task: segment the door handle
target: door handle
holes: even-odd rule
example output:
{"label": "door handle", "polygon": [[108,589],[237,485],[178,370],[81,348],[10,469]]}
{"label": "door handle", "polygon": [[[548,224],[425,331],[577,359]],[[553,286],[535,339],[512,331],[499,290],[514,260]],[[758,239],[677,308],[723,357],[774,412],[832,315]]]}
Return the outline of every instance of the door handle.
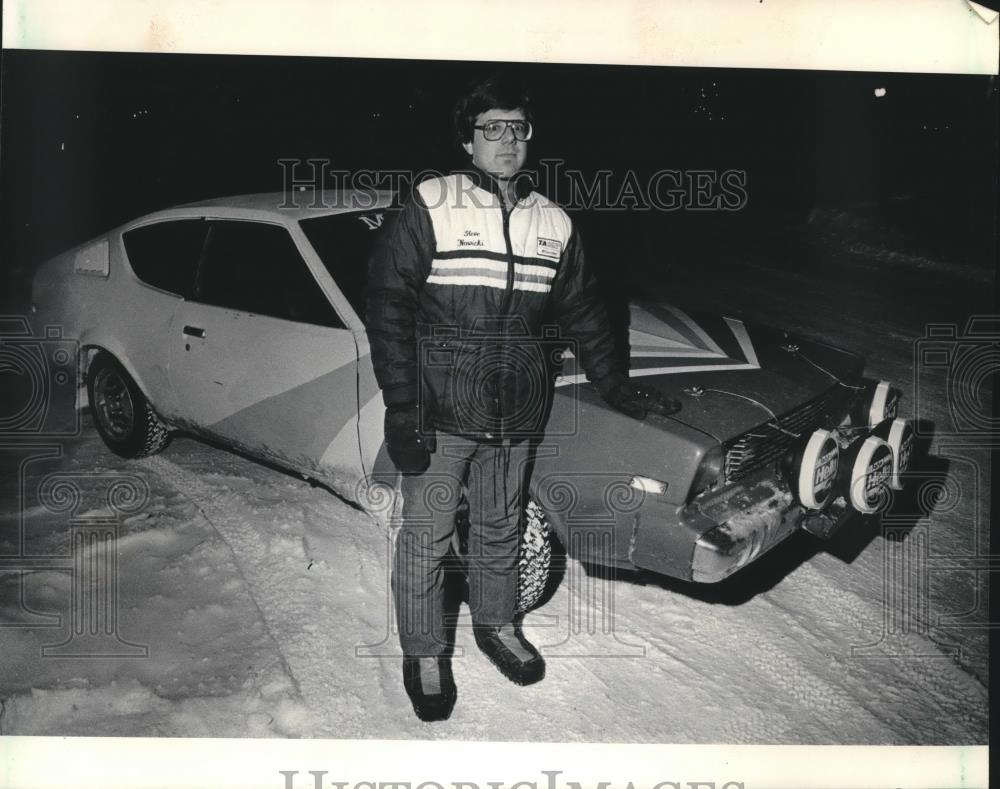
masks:
{"label": "door handle", "polygon": [[205,336],[205,330],[201,328],[187,325],[189,326],[184,326],[182,331],[184,335],[203,339]]}

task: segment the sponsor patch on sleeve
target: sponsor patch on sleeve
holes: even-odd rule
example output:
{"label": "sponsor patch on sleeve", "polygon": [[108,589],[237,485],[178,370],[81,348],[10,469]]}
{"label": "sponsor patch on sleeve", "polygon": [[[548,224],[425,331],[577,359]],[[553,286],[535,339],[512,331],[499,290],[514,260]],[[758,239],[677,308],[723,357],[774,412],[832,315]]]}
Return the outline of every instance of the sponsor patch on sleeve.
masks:
{"label": "sponsor patch on sleeve", "polygon": [[539,237],[537,240],[537,256],[556,260],[560,259],[562,246],[562,241]]}

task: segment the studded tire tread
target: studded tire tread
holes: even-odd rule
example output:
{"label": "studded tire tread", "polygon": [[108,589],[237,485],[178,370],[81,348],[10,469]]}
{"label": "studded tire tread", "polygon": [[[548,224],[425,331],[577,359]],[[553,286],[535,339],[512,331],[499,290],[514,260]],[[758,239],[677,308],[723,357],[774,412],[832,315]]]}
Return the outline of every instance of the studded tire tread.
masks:
{"label": "studded tire tread", "polygon": [[532,609],[540,600],[545,592],[548,583],[552,558],[552,543],[550,537],[551,530],[544,513],[535,502],[531,501],[526,508],[524,530],[522,535],[519,562],[517,607],[519,612],[523,613]]}

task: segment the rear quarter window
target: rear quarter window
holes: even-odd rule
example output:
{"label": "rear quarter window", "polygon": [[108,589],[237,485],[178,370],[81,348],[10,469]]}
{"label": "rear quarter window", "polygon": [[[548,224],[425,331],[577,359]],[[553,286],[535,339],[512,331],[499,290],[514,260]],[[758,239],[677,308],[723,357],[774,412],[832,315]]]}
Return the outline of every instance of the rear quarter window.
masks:
{"label": "rear quarter window", "polygon": [[162,222],[133,229],[124,233],[122,237],[128,259],[133,271],[142,282],[185,298],[193,297],[196,272],[206,232],[206,221],[199,219]]}

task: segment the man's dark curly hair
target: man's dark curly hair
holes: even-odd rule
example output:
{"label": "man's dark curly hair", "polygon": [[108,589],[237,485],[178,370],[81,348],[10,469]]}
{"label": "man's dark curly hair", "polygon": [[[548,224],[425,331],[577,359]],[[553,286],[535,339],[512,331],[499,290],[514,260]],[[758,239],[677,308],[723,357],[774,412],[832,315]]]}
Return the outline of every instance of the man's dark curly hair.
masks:
{"label": "man's dark curly hair", "polygon": [[453,129],[456,143],[460,145],[471,141],[473,136],[473,126],[477,117],[482,113],[494,109],[510,110],[521,109],[528,121],[533,121],[531,99],[524,85],[518,81],[505,75],[494,75],[471,86],[456,102],[453,113]]}

